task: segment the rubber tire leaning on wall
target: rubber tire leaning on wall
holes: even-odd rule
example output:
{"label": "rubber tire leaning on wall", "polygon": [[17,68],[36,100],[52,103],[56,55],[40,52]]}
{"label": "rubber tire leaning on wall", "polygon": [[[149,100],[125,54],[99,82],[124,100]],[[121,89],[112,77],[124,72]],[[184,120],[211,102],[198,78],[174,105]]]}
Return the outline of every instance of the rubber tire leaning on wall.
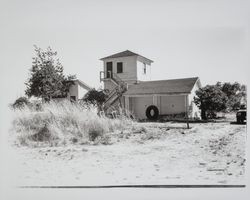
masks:
{"label": "rubber tire leaning on wall", "polygon": [[[158,119],[159,115],[159,111],[157,107],[153,105],[152,105],[148,107],[147,107],[146,111],[146,115],[149,120],[154,120]],[[154,112],[154,113],[152,116],[151,113],[152,109]]]}

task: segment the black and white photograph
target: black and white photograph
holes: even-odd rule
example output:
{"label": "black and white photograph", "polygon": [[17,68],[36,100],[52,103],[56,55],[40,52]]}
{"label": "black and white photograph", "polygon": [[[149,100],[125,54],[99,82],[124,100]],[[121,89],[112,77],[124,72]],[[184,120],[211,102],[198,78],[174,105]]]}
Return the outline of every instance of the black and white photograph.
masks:
{"label": "black and white photograph", "polygon": [[249,144],[247,126],[247,97],[249,84],[250,2],[246,0],[109,0],[102,1],[97,0],[0,0],[0,82],[0,199],[6,200],[19,199],[154,199],[249,199],[248,184],[249,180],[248,159]]}

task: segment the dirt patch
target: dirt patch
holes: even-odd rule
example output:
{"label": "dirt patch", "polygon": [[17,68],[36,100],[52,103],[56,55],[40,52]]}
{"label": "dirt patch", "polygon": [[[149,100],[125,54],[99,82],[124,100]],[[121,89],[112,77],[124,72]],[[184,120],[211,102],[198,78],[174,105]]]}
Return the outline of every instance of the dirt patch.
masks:
{"label": "dirt patch", "polygon": [[109,135],[112,145],[92,145],[88,144],[59,147],[33,148],[18,148],[17,153],[20,161],[19,165],[20,172],[18,182],[23,185],[86,185],[135,184],[240,184],[244,183],[246,125],[233,126],[229,123],[218,123],[192,124],[191,129],[186,129],[185,124],[168,122],[170,123],[137,123],[134,126],[123,131],[114,132]]}

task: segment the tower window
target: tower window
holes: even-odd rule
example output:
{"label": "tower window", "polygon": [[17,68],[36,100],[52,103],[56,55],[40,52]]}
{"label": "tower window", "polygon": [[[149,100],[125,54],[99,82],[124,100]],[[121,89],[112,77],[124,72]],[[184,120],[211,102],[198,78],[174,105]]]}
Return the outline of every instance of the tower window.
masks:
{"label": "tower window", "polygon": [[117,73],[123,73],[123,63],[122,62],[118,62],[117,65]]}

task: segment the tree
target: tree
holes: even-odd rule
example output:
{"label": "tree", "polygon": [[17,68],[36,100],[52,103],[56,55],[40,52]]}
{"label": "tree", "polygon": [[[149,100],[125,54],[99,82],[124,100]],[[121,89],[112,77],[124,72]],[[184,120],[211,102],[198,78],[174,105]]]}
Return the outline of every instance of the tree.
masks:
{"label": "tree", "polygon": [[18,97],[20,98],[16,99],[14,103],[12,104],[11,105],[12,108],[16,109],[20,109],[24,107],[25,105],[29,105],[30,103],[27,97]]}
{"label": "tree", "polygon": [[84,101],[91,104],[96,105],[100,108],[103,104],[105,101],[107,97],[107,95],[103,90],[99,90],[93,89],[89,91],[88,91],[83,98],[83,102]]}
{"label": "tree", "polygon": [[48,101],[53,97],[66,97],[70,86],[75,83],[72,81],[76,77],[71,75],[66,77],[63,73],[63,67],[60,62],[58,58],[56,58],[57,52],[54,51],[49,47],[44,51],[36,46],[35,47],[35,52],[37,56],[33,57],[32,67],[30,70],[30,76],[27,82],[26,81],[27,88],[25,92],[28,97],[34,96],[37,97],[41,97],[43,100]]}
{"label": "tree", "polygon": [[241,88],[239,93],[238,94],[241,98],[241,104],[242,104],[246,106],[247,104],[247,90],[246,85],[242,84],[244,85],[241,85]]}
{"label": "tree", "polygon": [[208,85],[196,91],[196,97],[194,97],[194,101],[197,106],[201,109],[201,115],[202,119],[212,118],[216,117],[216,113],[225,110],[227,107],[227,102],[228,98],[218,85]]}
{"label": "tree", "polygon": [[216,85],[221,88],[221,89],[226,95],[228,99],[227,104],[227,110],[230,111],[239,109],[241,105],[242,104],[246,103],[246,89],[245,85],[242,85],[237,82],[233,83],[230,83],[228,82],[221,84],[219,81]]}

